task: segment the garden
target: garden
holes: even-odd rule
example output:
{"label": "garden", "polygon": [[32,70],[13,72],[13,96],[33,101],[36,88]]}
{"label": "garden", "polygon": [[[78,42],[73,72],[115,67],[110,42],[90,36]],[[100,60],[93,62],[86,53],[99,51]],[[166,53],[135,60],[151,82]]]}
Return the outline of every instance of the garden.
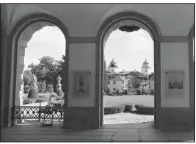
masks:
{"label": "garden", "polygon": [[150,122],[154,120],[154,96],[150,95],[132,95],[114,96],[110,96],[104,95],[103,99],[104,113],[104,124],[113,124],[132,123],[137,123]]}
{"label": "garden", "polygon": [[[29,66],[30,70],[25,70],[23,77],[24,87],[24,91],[22,95],[23,102],[23,106],[44,106],[49,105],[52,103],[50,102],[59,101],[62,107],[64,101],[66,101],[66,97],[64,94],[64,87],[61,86],[64,85],[66,79],[63,71],[65,67],[65,55],[62,61],[56,61],[51,57],[45,56],[40,59],[40,63],[36,65],[33,64]],[[104,95],[103,101],[104,113],[104,123],[110,124],[119,123],[133,123],[140,122],[153,121],[154,109],[154,96],[150,95],[128,95],[128,92],[123,94],[109,95]]]}

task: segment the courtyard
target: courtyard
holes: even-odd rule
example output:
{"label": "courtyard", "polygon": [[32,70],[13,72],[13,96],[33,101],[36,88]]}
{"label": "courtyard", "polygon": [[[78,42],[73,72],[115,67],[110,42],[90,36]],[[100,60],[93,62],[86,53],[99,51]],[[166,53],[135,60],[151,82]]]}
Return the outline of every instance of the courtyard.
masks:
{"label": "courtyard", "polygon": [[[124,109],[126,105],[133,106],[133,110],[136,111],[134,105],[138,105],[136,104],[147,106],[153,108],[154,106],[154,96],[150,95],[132,95],[114,96],[110,96],[104,95],[103,100],[103,105],[106,111],[106,108],[115,108],[122,107],[123,105]],[[154,120],[154,115],[150,114],[140,114],[132,112],[126,112],[120,111],[122,112],[117,112],[110,114],[105,114],[104,117],[104,124],[123,124],[130,123],[134,124],[139,123],[153,122]],[[24,105],[22,105],[26,107],[33,106],[38,106],[41,104],[39,103],[32,103]],[[30,124],[37,123],[37,120],[32,120],[28,119],[30,120],[25,120],[26,125],[27,124]],[[41,106],[45,106],[48,105],[48,102],[43,102],[42,101]]]}
{"label": "courtyard", "polygon": [[[106,107],[111,107],[121,105],[133,105],[138,104],[147,106],[154,107],[154,96],[148,95],[132,95],[114,96],[109,96],[105,95],[103,99],[103,106]],[[143,123],[150,122],[154,121],[154,116],[152,115],[147,115],[131,113],[122,113],[123,112],[119,113],[106,115],[104,115],[104,124],[118,124],[135,123]]]}
{"label": "courtyard", "polygon": [[115,96],[110,96],[104,95],[103,99],[103,103],[104,107],[113,106],[125,104],[142,104],[142,105],[154,107],[154,96],[150,95],[131,95]]}

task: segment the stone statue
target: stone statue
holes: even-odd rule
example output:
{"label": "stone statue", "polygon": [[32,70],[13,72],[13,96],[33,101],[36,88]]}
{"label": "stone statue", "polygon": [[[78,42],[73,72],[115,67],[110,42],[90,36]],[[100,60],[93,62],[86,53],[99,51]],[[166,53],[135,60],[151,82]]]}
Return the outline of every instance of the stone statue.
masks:
{"label": "stone statue", "polygon": [[57,77],[57,81],[56,90],[58,90],[56,91],[61,90],[61,85],[62,87],[61,82],[61,77],[59,76]]}
{"label": "stone statue", "polygon": [[62,87],[61,82],[61,77],[59,75],[57,78],[57,82],[56,89],[57,95],[63,98],[64,97],[64,93],[61,88]]}

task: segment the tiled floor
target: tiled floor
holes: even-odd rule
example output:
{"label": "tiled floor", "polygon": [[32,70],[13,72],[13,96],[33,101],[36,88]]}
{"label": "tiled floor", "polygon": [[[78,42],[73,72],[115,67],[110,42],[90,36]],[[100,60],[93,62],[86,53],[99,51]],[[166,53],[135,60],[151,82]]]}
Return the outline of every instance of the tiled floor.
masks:
{"label": "tiled floor", "polygon": [[90,130],[76,131],[66,130],[57,126],[51,127],[30,126],[19,126],[7,128],[3,129],[1,133],[1,140],[5,142],[11,141],[20,142],[57,142],[74,141],[78,142],[95,141],[93,142],[100,141],[116,141],[120,142],[124,141],[137,142],[144,141],[142,142],[155,141],[179,141],[193,141],[194,143],[194,131],[174,132],[166,132],[158,130],[155,130],[150,123],[146,123],[142,124],[132,124],[110,125],[106,125],[102,128],[97,130]]}

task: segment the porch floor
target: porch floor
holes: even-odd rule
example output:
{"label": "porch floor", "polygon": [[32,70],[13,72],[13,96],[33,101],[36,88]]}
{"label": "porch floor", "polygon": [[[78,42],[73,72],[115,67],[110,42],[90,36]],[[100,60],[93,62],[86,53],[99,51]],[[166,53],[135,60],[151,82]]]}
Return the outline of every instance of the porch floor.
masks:
{"label": "porch floor", "polygon": [[194,142],[194,131],[163,131],[154,129],[152,123],[142,123],[140,124],[128,124],[104,125],[104,127],[100,129],[94,130],[77,130],[79,131],[69,130],[63,129],[62,126],[58,125],[54,125],[53,127],[40,127],[40,125],[18,126],[11,127],[2,129],[1,134],[1,140],[4,142],[60,142],[85,142],[89,141],[93,142],[102,141],[110,142],[113,141],[120,142],[124,141],[135,142],[149,142],[153,141],[160,142],[167,141],[180,142],[185,141]]}

